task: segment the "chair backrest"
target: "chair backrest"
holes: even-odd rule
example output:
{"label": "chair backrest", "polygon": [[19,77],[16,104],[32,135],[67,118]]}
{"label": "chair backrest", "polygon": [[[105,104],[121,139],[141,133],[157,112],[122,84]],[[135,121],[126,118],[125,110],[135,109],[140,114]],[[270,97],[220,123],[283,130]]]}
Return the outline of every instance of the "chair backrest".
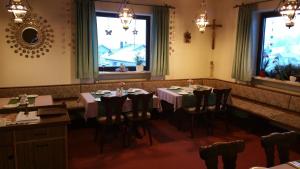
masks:
{"label": "chair backrest", "polygon": [[138,113],[142,113],[141,117],[147,117],[147,112],[148,112],[150,108],[150,104],[152,103],[153,95],[153,93],[149,93],[147,94],[129,94],[128,96],[132,101],[132,107],[133,117],[135,118],[140,117]]}
{"label": "chair backrest", "polygon": [[224,169],[235,169],[236,167],[237,154],[243,151],[245,147],[245,143],[241,140],[236,140],[238,141],[226,142],[215,143],[213,144],[208,146],[204,146],[200,147],[199,152],[200,156],[205,162],[207,169],[218,169],[218,156],[222,156],[223,163]]}
{"label": "chair backrest", "polygon": [[274,160],[275,148],[276,146],[278,151],[280,162],[281,163],[285,163],[289,161],[289,149],[290,149],[292,145],[296,144],[298,135],[297,134],[296,132],[292,131],[288,132],[280,133],[272,133],[266,136],[262,136],[261,139],[261,143],[264,149],[266,155],[267,161],[267,167],[271,167],[274,166]]}
{"label": "chair backrest", "polygon": [[[101,97],[101,102],[98,103],[103,104],[106,117],[108,122],[117,121],[121,121],[122,119],[121,117],[122,113],[123,105],[125,102],[127,98],[127,95],[122,96],[106,97]],[[111,119],[113,118],[113,115],[115,119]]]}
{"label": "chair backrest", "polygon": [[220,111],[220,110],[222,111],[227,109],[227,101],[231,91],[231,88],[223,89],[219,89],[215,88],[217,89],[213,89],[213,93],[215,94],[216,98],[216,111]]}
{"label": "chair backrest", "polygon": [[196,111],[206,111],[208,106],[208,100],[209,96],[211,93],[211,89],[207,90],[194,90],[193,92],[196,98]]}

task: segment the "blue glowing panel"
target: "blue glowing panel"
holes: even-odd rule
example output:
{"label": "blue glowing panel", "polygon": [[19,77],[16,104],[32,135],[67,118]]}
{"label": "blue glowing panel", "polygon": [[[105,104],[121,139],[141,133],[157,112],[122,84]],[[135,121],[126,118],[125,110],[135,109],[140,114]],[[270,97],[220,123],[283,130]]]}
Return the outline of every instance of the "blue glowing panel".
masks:
{"label": "blue glowing panel", "polygon": [[138,19],[132,20],[128,30],[124,30],[122,26],[121,22],[119,18],[111,17],[106,17],[98,16],[97,19],[98,43],[98,47],[99,67],[118,67],[122,64],[127,66],[136,66],[135,57],[140,57],[144,61],[143,64],[146,65],[146,33],[147,35],[146,26],[146,20]]}
{"label": "blue glowing panel", "polygon": [[295,26],[289,28],[285,26],[285,17],[277,16],[279,17],[272,17],[266,18],[265,23],[264,37],[263,44],[263,53],[261,67],[263,67],[263,64],[266,64],[266,61],[269,60],[267,66],[265,66],[267,72],[273,71],[276,65],[287,65],[291,64],[295,66],[300,66],[300,16],[297,17],[295,21]]}

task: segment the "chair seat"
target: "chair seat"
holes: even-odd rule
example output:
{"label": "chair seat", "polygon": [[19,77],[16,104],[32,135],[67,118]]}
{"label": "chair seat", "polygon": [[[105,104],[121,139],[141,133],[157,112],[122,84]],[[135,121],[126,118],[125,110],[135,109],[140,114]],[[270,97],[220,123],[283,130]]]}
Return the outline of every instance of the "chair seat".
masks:
{"label": "chair seat", "polygon": [[[184,109],[186,113],[191,114],[200,114],[205,112],[203,111],[199,111],[201,112],[197,111],[196,112],[196,107],[189,107],[187,108],[182,108]],[[203,107],[199,108],[202,109],[202,108]]]}
{"label": "chair seat", "polygon": [[[98,122],[102,124],[104,124],[108,122],[107,119],[107,117],[106,116],[102,116],[102,117],[97,118]],[[115,123],[120,121],[116,121],[116,117],[118,116],[113,115],[112,117],[112,121],[110,122]],[[121,115],[120,118],[121,118],[121,122],[123,122],[125,119],[123,115]]]}
{"label": "chair seat", "polygon": [[195,112],[196,111],[196,107],[186,107],[188,108],[183,108],[185,111],[190,112]]}
{"label": "chair seat", "polygon": [[214,111],[216,108],[216,106],[214,105],[210,106],[208,106],[208,110],[210,111]]}
{"label": "chair seat", "polygon": [[[213,106],[208,106],[208,110],[211,111],[215,111],[216,107],[216,105],[211,105]],[[224,109],[223,108],[223,105],[220,105],[220,110]]]}
{"label": "chair seat", "polygon": [[[131,120],[133,119],[133,112],[130,112],[126,114],[127,118]],[[143,112],[138,112],[138,118],[137,116],[138,119],[143,118],[143,116],[142,118]],[[146,113],[146,118],[149,119],[151,118],[151,113],[149,112]]]}

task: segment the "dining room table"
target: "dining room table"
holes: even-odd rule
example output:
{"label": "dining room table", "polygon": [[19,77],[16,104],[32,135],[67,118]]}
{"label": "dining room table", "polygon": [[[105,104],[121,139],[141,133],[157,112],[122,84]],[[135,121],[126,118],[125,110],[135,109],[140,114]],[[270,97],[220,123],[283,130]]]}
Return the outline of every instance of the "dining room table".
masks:
{"label": "dining room table", "polygon": [[269,168],[270,169],[299,169],[300,167],[300,160],[298,161],[293,161],[283,164],[277,165],[273,167]]}
{"label": "dining room table", "polygon": [[[51,95],[37,95],[33,94],[35,95],[23,95],[27,100],[26,99],[26,104],[25,106],[30,107],[36,107],[53,105],[53,99]],[[25,105],[21,105],[20,102],[22,96],[20,95],[21,96],[12,97],[0,98],[0,109],[18,108],[19,107]]]}
{"label": "dining room table", "polygon": [[[204,90],[213,89],[213,88],[209,86],[199,85],[192,85],[188,86],[172,86],[168,88],[158,88],[157,90],[157,94],[161,101],[162,100],[163,100],[173,105],[174,107],[174,111],[175,111],[183,107],[194,107],[196,104],[196,98],[193,93],[194,90]],[[214,94],[215,93],[211,93],[208,99],[208,104],[210,105],[214,105],[215,103],[216,98]]]}
{"label": "dining room table", "polygon": [[[115,91],[105,90],[98,90],[100,91],[80,93],[79,101],[83,104],[85,108],[84,117],[86,119],[98,117],[100,113],[100,115],[104,115],[103,111],[105,111],[99,107],[99,102],[101,102],[101,97],[111,97],[116,96],[118,95],[118,91],[114,90]],[[142,89],[131,89],[127,90],[123,90],[122,95],[133,94],[147,94],[148,92]],[[122,111],[125,112],[130,112],[132,109],[132,104],[131,99],[127,98],[123,106]],[[153,95],[152,104],[152,108],[160,109],[160,102],[159,98],[155,95]]]}
{"label": "dining room table", "polygon": [[297,161],[292,161],[282,164],[277,165],[269,168],[263,167],[257,167],[259,166],[255,167],[251,167],[250,169],[299,169],[300,167],[300,160],[295,160]]}

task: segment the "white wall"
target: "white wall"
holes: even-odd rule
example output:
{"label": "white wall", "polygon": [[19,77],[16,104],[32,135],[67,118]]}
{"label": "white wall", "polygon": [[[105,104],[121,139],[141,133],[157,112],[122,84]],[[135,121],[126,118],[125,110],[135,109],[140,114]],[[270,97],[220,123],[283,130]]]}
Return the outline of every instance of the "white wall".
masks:
{"label": "white wall", "polygon": [[[0,87],[25,86],[47,85],[56,84],[66,84],[77,83],[75,76],[75,69],[74,54],[72,48],[72,38],[71,34],[73,30],[70,21],[71,16],[66,9],[70,7],[71,0],[51,0],[46,1],[34,0],[29,0],[34,12],[48,20],[54,31],[54,43],[52,48],[49,53],[39,58],[29,59],[15,54],[6,42],[5,35],[5,29],[10,21],[10,16],[5,8],[6,1],[0,1],[0,49],[1,53],[0,58]],[[170,58],[170,74],[166,79],[209,77],[209,63],[212,58],[213,53],[210,48],[211,42],[211,30],[207,30],[207,32],[203,34],[200,33],[193,22],[200,8],[200,0],[168,0],[164,1],[158,0],[145,0],[142,3],[157,4],[161,6],[164,2],[176,7],[175,22],[175,38],[174,45],[175,51]],[[185,31],[191,32],[192,38],[190,44],[184,43],[184,39],[183,35]],[[208,1],[208,9],[210,20],[213,16],[213,1]],[[151,11],[150,8],[139,6],[134,7],[136,11]],[[136,0],[131,2],[141,3],[140,1]],[[217,43],[217,48],[222,45]],[[118,11],[118,4],[116,9]]]}
{"label": "white wall", "polygon": [[[238,8],[233,8],[236,4],[247,3],[255,1],[256,0],[216,0],[214,5],[215,9],[215,14],[217,21],[223,25],[223,27],[217,31],[216,49],[213,53],[213,55],[215,66],[215,78],[232,81],[234,80],[231,77],[232,67],[234,56],[235,43],[236,33],[236,29],[238,13]],[[267,11],[272,11],[278,6],[278,1],[269,1],[271,2],[266,2],[258,4],[257,13]],[[255,60],[256,56],[256,52],[253,57]],[[259,31],[259,29],[256,30]]]}
{"label": "white wall", "polygon": [[7,1],[0,1],[0,49],[1,53],[0,58],[0,87],[15,86],[29,86],[38,85],[61,84],[67,84],[72,83],[72,75],[73,73],[71,64],[71,52],[70,41],[71,29],[68,16],[65,9],[70,5],[69,0],[55,0],[47,1],[31,0],[30,2],[34,12],[46,19],[54,31],[54,43],[52,48],[49,53],[39,58],[35,58],[33,59],[24,57],[14,53],[14,50],[10,49],[10,45],[6,43],[5,34],[6,36],[5,28],[7,28],[11,17],[8,13],[5,7]]}

